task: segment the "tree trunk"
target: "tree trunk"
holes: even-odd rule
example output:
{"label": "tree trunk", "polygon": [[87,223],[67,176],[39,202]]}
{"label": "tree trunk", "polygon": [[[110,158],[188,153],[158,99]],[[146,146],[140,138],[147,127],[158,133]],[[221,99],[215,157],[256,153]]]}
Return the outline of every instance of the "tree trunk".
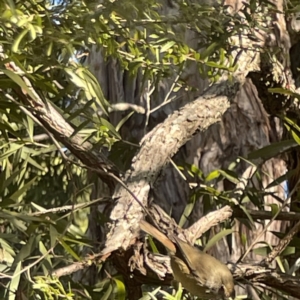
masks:
{"label": "tree trunk", "polygon": [[[244,37],[239,43],[248,47],[240,57],[235,89],[231,91],[226,90],[227,83],[213,86],[214,90],[208,89],[208,82],[201,79],[195,65],[190,65],[182,75],[188,85],[194,88],[192,92],[183,90],[176,94],[171,93],[170,97],[175,96],[175,100],[165,103],[174,79],[162,81],[151,95],[151,86],[142,86],[142,73],[133,78],[123,70],[114,58],[105,63],[100,52],[95,49],[90,53],[88,64],[100,83],[106,97],[110,103],[131,103],[144,108],[146,114],[134,114],[125,124],[122,130],[122,138],[140,143],[141,147],[134,159],[134,165],[124,178],[127,185],[146,207],[148,198],[152,199],[167,212],[171,212],[175,220],[179,221],[189,200],[189,186],[169,160],[171,156],[175,163],[187,162],[196,165],[207,175],[213,170],[227,167],[240,156],[245,157],[252,151],[261,148],[281,139],[283,129],[280,120],[275,116],[279,111],[270,100],[266,95],[266,88],[260,84],[260,78],[271,81],[274,88],[294,84],[290,76],[290,61],[289,56],[290,40],[283,14],[274,12],[272,16],[273,34],[267,36],[260,32],[261,47],[279,47],[284,50],[279,54],[278,63],[266,62],[264,57],[250,50],[254,43]],[[278,244],[278,239],[270,232],[275,231],[284,232],[288,223],[283,221],[272,222],[267,231],[259,235],[270,221],[255,223],[255,230],[248,228],[236,219],[230,248],[225,238],[211,250],[213,255],[224,261],[236,261],[247,249],[253,241],[262,241],[271,245]],[[118,185],[113,196],[120,197],[111,213],[112,227],[108,236],[104,253],[110,253],[121,246],[126,250],[132,243],[133,232],[125,236],[132,226],[136,229],[143,210],[133,199],[122,202],[129,194],[123,186]],[[262,189],[275,179],[286,173],[286,163],[281,158],[272,158],[261,167],[264,172]],[[238,173],[247,183],[259,188],[258,183],[253,176],[254,170],[246,163],[240,163]],[[203,215],[202,199],[198,199],[192,217],[186,225],[190,225]],[[115,125],[125,116],[127,112],[112,112],[109,119]],[[135,226],[131,223],[121,222],[122,216],[128,217],[124,204],[131,205],[130,217],[136,220]],[[282,184],[270,189],[281,199],[286,199],[285,190]],[[268,205],[273,204],[282,205],[270,195],[263,198],[265,210],[271,209]],[[242,1],[234,0],[225,2],[232,7],[232,12],[237,11],[243,6]],[[188,31],[185,32],[188,45],[196,44],[195,34]],[[219,190],[233,189],[232,183],[226,182],[217,184]],[[278,10],[282,12],[283,6],[282,0],[273,1]],[[206,107],[207,108],[205,116],[210,118],[206,125],[201,118]],[[251,252],[247,257],[249,261],[260,259]],[[163,9],[172,12],[173,8],[166,3]],[[166,152],[166,147],[173,147],[173,151]],[[124,239],[116,243],[121,234]],[[161,105],[158,110],[150,111]],[[277,74],[282,75],[278,80]]]}

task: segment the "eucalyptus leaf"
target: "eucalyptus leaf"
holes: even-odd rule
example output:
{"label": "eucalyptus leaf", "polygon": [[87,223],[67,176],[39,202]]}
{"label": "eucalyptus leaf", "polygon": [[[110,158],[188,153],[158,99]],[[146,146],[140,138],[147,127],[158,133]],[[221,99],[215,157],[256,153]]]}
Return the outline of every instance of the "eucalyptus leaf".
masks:
{"label": "eucalyptus leaf", "polygon": [[19,262],[16,267],[11,281],[10,282],[8,292],[9,290],[8,300],[12,300],[16,299],[18,287],[19,287],[21,276],[22,263],[20,262]]}
{"label": "eucalyptus leaf", "polygon": [[206,252],[212,247],[219,241],[229,234],[233,233],[233,229],[225,229],[214,235],[207,243],[203,251]]}

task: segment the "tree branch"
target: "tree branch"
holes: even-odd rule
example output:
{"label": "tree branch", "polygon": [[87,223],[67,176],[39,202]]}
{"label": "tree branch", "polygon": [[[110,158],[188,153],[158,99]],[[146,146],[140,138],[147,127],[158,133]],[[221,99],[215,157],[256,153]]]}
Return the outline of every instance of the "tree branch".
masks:
{"label": "tree branch", "polygon": [[202,234],[209,230],[209,229],[226,220],[232,216],[232,209],[230,206],[226,206],[218,210],[211,212],[204,216],[202,218],[187,229],[185,231],[189,233],[185,234],[193,238],[189,239],[193,245],[194,244],[196,239],[202,236]]}
{"label": "tree branch", "polygon": [[[132,161],[131,169],[127,172],[124,181],[125,185],[129,188],[145,207],[147,207],[147,201],[150,188],[155,181],[157,177],[175,153],[198,131],[206,131],[209,126],[220,121],[225,111],[229,108],[230,102],[234,100],[240,88],[244,83],[249,72],[259,70],[259,54],[256,50],[260,42],[263,46],[264,40],[254,42],[243,37],[243,45],[241,43],[241,37],[238,35],[231,37],[231,42],[237,46],[230,53],[238,59],[237,68],[234,73],[229,76],[227,71],[225,71],[219,81],[208,88],[203,95],[192,102],[185,105],[180,110],[173,113],[162,123],[155,127],[149,134],[145,136],[141,143],[141,147],[139,151]],[[120,248],[127,249],[133,242],[134,238],[137,234],[139,220],[144,216],[141,207],[128,193],[124,187],[117,185],[114,195],[118,200],[111,213],[111,224],[103,253],[109,253]],[[243,47],[244,43],[247,44],[247,49]]]}
{"label": "tree branch", "polygon": [[[134,158],[130,171],[127,172],[125,179],[125,184],[141,202],[143,206],[147,207],[148,194],[151,186],[155,181],[158,175],[167,164],[169,160],[178,150],[183,145],[199,130],[204,131],[211,125],[219,121],[229,106],[228,96],[210,96],[201,97],[170,115],[163,123],[159,125],[144,138],[140,151]],[[110,217],[112,221],[111,227],[103,253],[108,253],[120,248],[127,249],[132,243],[133,234],[138,228],[139,221],[143,215],[141,206],[133,198],[124,187],[118,184],[113,197],[118,199]],[[235,92],[238,88],[237,86]]]}
{"label": "tree branch", "polygon": [[[237,265],[231,264],[227,264],[233,274],[235,281],[249,284],[249,282],[254,284],[259,283],[287,293],[291,296],[300,299],[300,278],[279,272],[275,270],[256,265],[246,264],[241,263]],[[149,283],[149,272],[155,271],[158,267],[160,280],[156,278],[152,280],[152,284],[171,284],[169,275],[171,269],[170,264],[170,260],[168,256],[156,255],[152,253],[148,252],[144,259],[146,264],[151,267],[143,274],[146,276],[137,275],[138,279],[141,283]],[[87,257],[84,262],[77,262],[71,265],[59,269],[53,272],[52,275],[57,277],[66,276],[90,266],[91,257]]]}
{"label": "tree branch", "polygon": [[[263,211],[253,210],[247,209],[248,212],[254,220],[268,220],[273,218],[274,214],[270,211]],[[280,212],[276,218],[276,220],[291,221],[296,221],[296,222],[300,220],[300,213],[290,212]],[[232,216],[235,218],[248,218],[244,212],[239,208],[238,207],[234,207]]]}
{"label": "tree branch", "polygon": [[281,254],[281,253],[286,247],[290,242],[296,233],[299,232],[300,226],[300,221],[298,221],[290,230],[283,239],[280,240],[277,246],[273,248],[273,249],[268,255],[261,263],[262,265],[267,264],[267,265],[273,262],[274,259]]}
{"label": "tree branch", "polygon": [[[114,188],[115,184],[113,179],[110,174],[116,176],[118,172],[114,165],[106,158],[104,154],[99,151],[94,151],[91,143],[84,141],[78,134],[74,134],[74,129],[50,103],[45,103],[40,97],[25,74],[13,61],[4,64],[6,68],[9,72],[13,72],[19,76],[28,89],[18,88],[13,89],[19,98],[27,107],[30,111],[53,136],[86,165],[96,170],[100,178],[112,189]],[[5,59],[3,53],[0,53],[1,59]]]}
{"label": "tree branch", "polygon": [[261,266],[246,264],[241,264],[235,265],[231,264],[228,265],[230,269],[234,275],[235,280],[239,281],[244,279],[255,284],[256,283],[261,283],[278,290],[285,292],[289,295],[296,298],[300,299],[300,288],[299,290],[300,283],[300,279],[291,275],[286,274],[270,269]]}

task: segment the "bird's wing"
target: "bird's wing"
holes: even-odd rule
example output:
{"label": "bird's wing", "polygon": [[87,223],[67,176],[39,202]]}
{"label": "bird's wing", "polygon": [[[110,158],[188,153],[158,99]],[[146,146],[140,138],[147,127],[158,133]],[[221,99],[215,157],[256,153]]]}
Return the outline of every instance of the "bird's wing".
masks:
{"label": "bird's wing", "polygon": [[[214,258],[194,247],[183,241],[176,236],[173,237],[176,242],[177,247],[180,253],[176,252],[177,256],[178,254],[186,264],[186,265],[189,270],[189,276],[193,276],[196,280],[198,285],[207,287],[211,289],[215,294],[218,291],[214,289],[214,282],[210,282],[210,278],[207,278],[205,274],[210,274],[215,271],[216,266],[219,262]],[[201,263],[205,260],[205,264]]]}
{"label": "bird's wing", "polygon": [[[200,259],[201,261],[201,254],[203,254],[194,247],[183,241],[176,236],[173,236],[174,240],[176,241],[177,247],[178,248],[176,253],[186,264],[189,270],[190,271],[186,273],[191,273],[192,277],[193,276],[199,277],[197,273],[201,272],[203,270],[198,270],[198,272],[196,272],[195,266],[197,261]],[[203,285],[204,285],[204,283],[202,284],[201,280],[199,280],[199,283]]]}

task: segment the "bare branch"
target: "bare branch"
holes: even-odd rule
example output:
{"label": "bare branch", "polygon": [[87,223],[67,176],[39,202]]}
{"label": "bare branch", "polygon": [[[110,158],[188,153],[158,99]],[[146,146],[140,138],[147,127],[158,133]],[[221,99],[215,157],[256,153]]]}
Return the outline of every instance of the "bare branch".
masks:
{"label": "bare branch", "polygon": [[65,267],[60,268],[52,272],[52,276],[59,277],[57,278],[64,276],[70,275],[78,271],[88,267],[91,265],[86,262],[76,262],[72,264]]}
{"label": "bare branch", "polygon": [[297,187],[300,182],[300,178],[299,178],[296,185],[295,186],[290,192],[288,197],[287,197],[279,208],[279,209],[274,215],[271,219],[269,223],[262,229],[260,233],[257,234],[255,239],[253,240],[251,244],[247,249],[243,255],[239,258],[238,262],[243,260],[247,255],[253,248],[257,242],[263,235],[275,220],[276,220],[278,216],[282,211],[288,204],[293,195],[293,194],[297,192]]}
{"label": "bare branch", "polygon": [[240,264],[236,265],[230,264],[228,266],[233,273],[234,277],[237,281],[244,279],[254,284],[257,283],[261,283],[278,290],[285,292],[289,295],[293,297],[300,299],[300,288],[299,290],[300,283],[300,279],[291,275],[286,274],[270,269],[260,266],[248,264]]}
{"label": "bare branch", "polygon": [[[271,219],[275,216],[274,215],[271,211],[266,211],[250,210],[248,209],[247,211],[251,216],[253,219],[258,220],[266,220]],[[296,221],[295,222],[300,220],[300,213],[290,212],[280,212],[276,218],[276,220],[292,221]],[[233,208],[233,215],[231,215],[235,218],[248,218],[244,212],[240,209],[240,208],[237,207]]]}
{"label": "bare branch", "polygon": [[202,236],[202,234],[209,230],[212,227],[226,220],[232,216],[232,208],[228,206],[225,206],[225,207],[207,214],[207,215],[203,216],[202,218],[187,229],[185,231],[185,236],[188,236],[192,238],[190,240],[192,244],[194,244],[196,239]]}
{"label": "bare branch", "polygon": [[280,240],[277,246],[273,248],[273,249],[268,255],[261,263],[262,265],[267,264],[267,265],[273,262],[273,261],[277,256],[281,254],[281,253],[286,247],[290,242],[296,233],[299,231],[300,227],[300,221],[298,221],[290,230],[284,238]]}

